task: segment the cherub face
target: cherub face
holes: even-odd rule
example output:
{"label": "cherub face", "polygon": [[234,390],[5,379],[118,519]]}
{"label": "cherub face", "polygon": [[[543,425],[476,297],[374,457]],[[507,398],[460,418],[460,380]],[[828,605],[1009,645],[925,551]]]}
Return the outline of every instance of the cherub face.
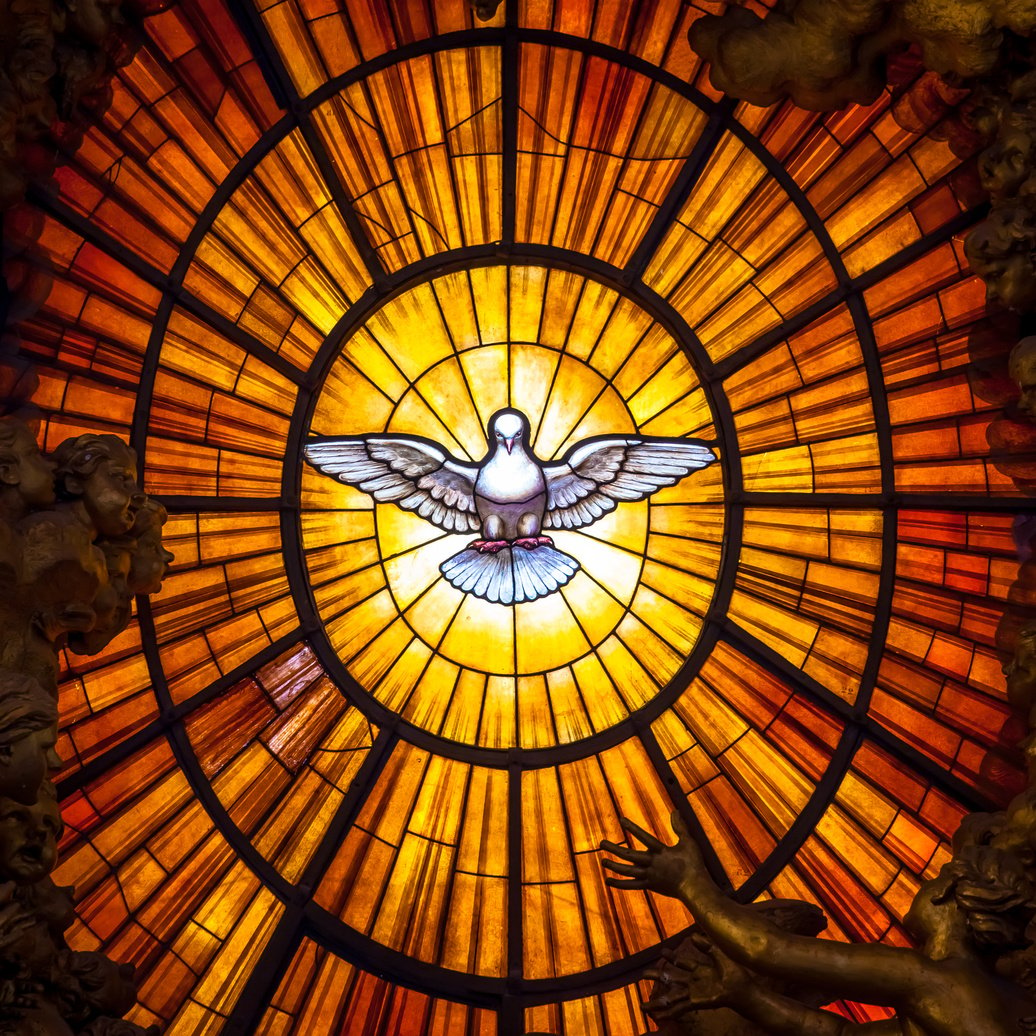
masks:
{"label": "cherub face", "polygon": [[119,13],[117,0],[78,0],[71,8],[73,24],[80,34],[97,46],[103,45],[110,31],[123,21]]}
{"label": "cherub face", "polygon": [[1036,336],[1029,336],[1021,340],[1014,348],[1010,356],[1009,371],[1011,377],[1019,387],[1021,394],[1017,406],[1020,411],[1036,421]]}
{"label": "cherub face", "polygon": [[1015,194],[1030,174],[1031,137],[1017,132],[1002,134],[1000,140],[981,155],[979,162],[980,175],[983,186],[995,197]]}
{"label": "cherub face", "polygon": [[63,828],[57,803],[52,795],[43,793],[37,803],[31,806],[26,806],[10,799],[0,799],[0,874],[3,878],[21,884],[31,884],[45,877],[55,867],[58,844]]}
{"label": "cherub face", "polygon": [[24,805],[30,805],[36,801],[41,784],[49,772],[59,769],[62,762],[55,749],[57,738],[57,722],[51,726],[31,733],[10,745],[0,746],[0,794]]}
{"label": "cherub face", "polygon": [[55,502],[54,478],[54,465],[42,455],[32,433],[24,425],[16,428],[16,436],[11,452],[11,461],[0,465],[0,482],[18,487],[18,494],[27,507],[45,507]]}
{"label": "cherub face", "polygon": [[97,1012],[120,1014],[129,1009],[135,1000],[135,989],[132,983],[135,969],[132,964],[118,964],[100,953],[92,951],[79,951],[62,955],[59,967],[73,977],[79,993],[85,1002]]}
{"label": "cherub face", "polygon": [[70,489],[75,492],[76,488],[72,483],[77,483],[86,511],[101,536],[117,537],[126,534],[132,526],[138,509],[146,499],[136,480],[136,461],[132,451],[127,447],[120,450],[115,450],[110,458],[104,458],[90,474],[75,480],[67,480]]}
{"label": "cherub face", "polygon": [[1026,254],[1019,252],[984,258],[971,257],[970,263],[973,271],[986,282],[988,300],[998,302],[1015,311],[1023,311],[1036,302],[1036,272],[1031,258]]}
{"label": "cherub face", "polygon": [[161,588],[163,581],[174,555],[162,546],[159,532],[154,532],[141,538],[133,555],[130,577],[131,585],[135,592],[147,594],[157,593]]}
{"label": "cherub face", "polygon": [[136,593],[152,594],[159,591],[174,555],[162,546],[162,527],[167,519],[166,508],[155,500],[149,499],[139,511],[133,533],[138,535],[136,546],[133,550],[131,567],[128,579],[130,588]]}
{"label": "cherub face", "polygon": [[48,877],[33,886],[31,902],[37,916],[55,933],[64,932],[70,925],[75,915],[73,899],[74,888],[70,886],[58,886]]}
{"label": "cherub face", "polygon": [[501,0],[475,0],[474,9],[477,16],[481,21],[487,21],[493,18],[500,4]]}

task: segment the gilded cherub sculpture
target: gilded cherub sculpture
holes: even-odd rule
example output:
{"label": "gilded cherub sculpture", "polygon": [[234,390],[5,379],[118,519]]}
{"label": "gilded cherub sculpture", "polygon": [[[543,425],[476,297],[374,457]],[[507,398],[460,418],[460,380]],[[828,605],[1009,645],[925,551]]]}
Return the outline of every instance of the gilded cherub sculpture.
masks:
{"label": "gilded cherub sculpture", "polygon": [[84,434],[64,440],[49,458],[42,454],[26,424],[11,419],[0,421],[0,584],[7,587],[0,600],[0,665],[32,674],[54,694],[56,690],[56,649],[66,645],[73,653],[94,654],[103,649],[130,622],[134,594],[158,592],[172,555],[162,547],[162,527],[167,517],[164,506],[148,498],[137,482],[137,455],[115,435]]}
{"label": "gilded cherub sculpture", "polygon": [[17,421],[0,421],[0,519],[8,523],[17,522],[32,510],[52,505],[55,501],[54,464],[43,456],[31,431],[24,423]]}
{"label": "gilded cherub sculpture", "polygon": [[62,825],[55,787],[48,778],[62,763],[57,755],[57,651],[63,647],[80,654],[96,654],[129,624],[135,594],[157,593],[173,556],[161,545],[166,508],[145,495],[137,481],[137,459],[132,449],[116,436],[85,434],[65,440],[49,457],[40,450],[29,427],[15,419],[0,420],[0,1036],[142,1036],[151,1031],[116,1017],[131,1006],[136,993],[131,969],[95,952],[72,952],[63,935],[72,918],[71,890],[58,888],[48,876],[55,866]]}
{"label": "gilded cherub sculpture", "polygon": [[1017,411],[1030,420],[1036,420],[1036,336],[1027,336],[1020,339],[1011,351],[1008,362],[1009,376],[1021,392],[1016,405]]}

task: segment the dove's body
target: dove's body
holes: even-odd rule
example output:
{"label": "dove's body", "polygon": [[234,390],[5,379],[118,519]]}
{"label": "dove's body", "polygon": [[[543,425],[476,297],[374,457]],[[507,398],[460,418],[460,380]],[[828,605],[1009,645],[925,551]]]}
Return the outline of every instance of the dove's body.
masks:
{"label": "dove's body", "polygon": [[542,469],[525,451],[521,444],[509,453],[503,444],[498,444],[494,453],[480,470],[474,488],[474,496],[477,512],[482,522],[482,532],[484,539],[492,541],[511,541],[538,535],[542,528],[546,502],[546,482]]}
{"label": "dove's body", "polygon": [[401,434],[376,434],[312,441],[304,448],[307,459],[326,474],[369,493],[376,500],[414,512],[449,533],[468,534],[478,531],[483,536],[443,562],[439,569],[454,588],[495,603],[510,605],[535,600],[561,589],[579,569],[579,563],[542,534],[546,529],[573,530],[592,524],[623,502],[640,500],[716,460],[707,444],[695,440],[603,435],[577,444],[560,460],[544,464],[530,452],[528,419],[520,411],[509,408],[496,412],[489,421],[487,456],[479,464],[457,460],[432,440]]}

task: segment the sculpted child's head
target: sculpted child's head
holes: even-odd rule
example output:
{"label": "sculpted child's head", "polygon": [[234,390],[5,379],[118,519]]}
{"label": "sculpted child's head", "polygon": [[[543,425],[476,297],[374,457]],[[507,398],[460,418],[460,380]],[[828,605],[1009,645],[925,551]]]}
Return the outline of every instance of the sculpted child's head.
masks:
{"label": "sculpted child's head", "polygon": [[973,272],[986,281],[988,301],[998,301],[1011,310],[1023,312],[1036,304],[1036,263],[1033,256],[1034,244],[1036,240],[1036,212],[1019,202],[994,208],[990,216],[969,233],[965,241],[965,251]]}
{"label": "sculpted child's head", "polygon": [[56,701],[36,680],[24,674],[0,670],[0,795],[26,805],[34,804],[47,773],[60,767],[61,761],[55,750],[58,717]]}
{"label": "sculpted child's head", "polygon": [[55,452],[57,490],[64,499],[81,501],[89,519],[102,537],[121,537],[128,533],[134,524],[137,512],[147,499],[136,481],[137,460],[134,451],[115,435],[86,434],[64,441]]}
{"label": "sculpted child's head", "polygon": [[97,1015],[121,1015],[132,1007],[136,999],[133,965],[116,963],[100,952],[64,950],[57,961],[58,981],[58,1002],[65,1018],[76,1023],[76,1029]]}
{"label": "sculpted child's head", "polygon": [[43,456],[30,429],[18,420],[0,420],[0,500],[9,517],[19,517],[30,509],[47,507],[55,502],[54,473],[54,464]]}
{"label": "sculpted child's head", "polygon": [[1019,411],[1036,422],[1036,336],[1028,336],[1021,339],[1013,348],[1009,358],[1009,375],[1019,388],[1021,393],[1017,406]]}
{"label": "sculpted child's head", "polygon": [[138,511],[132,534],[138,538],[133,552],[128,581],[130,589],[135,593],[149,594],[158,592],[173,557],[172,553],[162,546],[162,529],[168,518],[165,506],[150,497]]}
{"label": "sculpted child's head", "polygon": [[0,798],[0,876],[3,880],[28,885],[43,879],[56,865],[57,848],[63,829],[54,785],[49,780],[41,784],[38,801],[29,807],[8,798]]}
{"label": "sculpted child's head", "polygon": [[1036,888],[1027,867],[1018,854],[998,847],[983,844],[962,846],[936,877],[922,884],[905,920],[906,929],[921,940],[952,932],[953,938],[998,952],[1012,950],[1027,944],[1027,931],[1036,913]]}

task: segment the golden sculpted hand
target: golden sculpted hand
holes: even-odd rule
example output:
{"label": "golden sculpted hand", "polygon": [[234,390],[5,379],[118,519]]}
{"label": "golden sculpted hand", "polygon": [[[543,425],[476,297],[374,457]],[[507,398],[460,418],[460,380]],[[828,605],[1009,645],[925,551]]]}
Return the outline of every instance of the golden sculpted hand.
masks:
{"label": "golden sculpted hand", "polygon": [[605,859],[602,866],[623,877],[606,877],[606,883],[612,887],[622,889],[644,889],[676,898],[683,898],[686,884],[704,871],[704,861],[700,850],[678,813],[671,814],[671,824],[678,838],[675,845],[667,846],[625,817],[619,819],[621,826],[645,846],[647,850],[638,850],[606,840],[601,842],[601,848],[615,855],[621,862]]}
{"label": "golden sculpted hand", "polygon": [[753,982],[753,975],[749,970],[737,964],[715,947],[709,939],[699,932],[692,932],[689,937],[694,946],[706,959],[664,949],[663,956],[667,962],[660,967],[647,971],[644,976],[662,987],[653,991],[652,998],[644,1004],[644,1008],[655,1020],[676,1019],[698,1010],[737,1005],[744,997],[746,987]]}

